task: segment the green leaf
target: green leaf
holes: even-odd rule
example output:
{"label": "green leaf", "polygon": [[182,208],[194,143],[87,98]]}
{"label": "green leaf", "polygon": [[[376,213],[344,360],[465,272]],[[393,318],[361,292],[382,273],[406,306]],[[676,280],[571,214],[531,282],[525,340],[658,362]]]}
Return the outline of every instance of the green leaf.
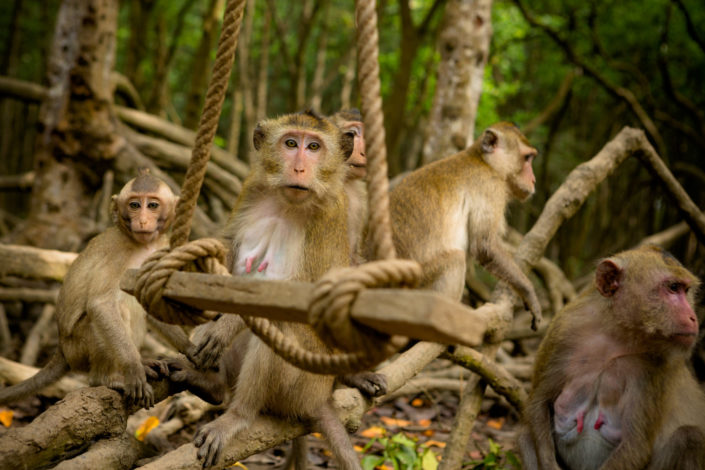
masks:
{"label": "green leaf", "polygon": [[364,470],[372,470],[379,465],[383,464],[385,460],[384,457],[376,455],[365,455],[361,460],[361,465]]}
{"label": "green leaf", "polygon": [[437,470],[438,465],[438,461],[436,456],[432,449],[426,449],[422,456],[421,462],[421,466],[422,470]]}

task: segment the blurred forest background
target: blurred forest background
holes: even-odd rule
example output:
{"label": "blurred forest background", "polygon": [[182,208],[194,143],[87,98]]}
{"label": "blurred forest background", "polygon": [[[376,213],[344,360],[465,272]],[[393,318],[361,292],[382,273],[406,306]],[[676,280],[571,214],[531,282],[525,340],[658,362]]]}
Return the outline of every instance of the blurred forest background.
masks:
{"label": "blurred forest background", "polygon": [[[509,224],[521,234],[529,230],[554,192],[575,167],[596,155],[624,126],[639,127],[698,207],[705,208],[705,9],[702,0],[382,0],[377,2],[382,92],[390,179],[466,147],[485,127],[499,120],[516,122],[540,153],[534,165],[538,191],[526,204],[510,208]],[[0,242],[76,252],[110,223],[107,216],[108,198],[145,165],[177,190],[186,171],[217,46],[225,0],[5,0],[0,3]],[[212,236],[221,227],[236,199],[247,170],[253,127],[261,118],[312,108],[328,115],[342,108],[359,107],[356,67],[354,4],[353,0],[248,0],[234,68],[192,232],[193,237]],[[659,179],[632,157],[598,187],[575,216],[563,224],[544,253],[578,289],[586,284],[598,258],[635,245],[653,234],[691,270],[705,279],[705,247],[698,241]],[[43,309],[36,295],[25,298],[0,298],[12,325],[0,325],[1,355],[14,359]],[[47,283],[4,277],[0,266],[0,287],[45,287]],[[527,383],[531,359],[510,370]],[[520,337],[509,350],[517,356],[528,352]],[[473,284],[480,300],[488,298],[489,289]],[[696,368],[703,380],[705,361]]]}
{"label": "blurred forest background", "polygon": [[[625,125],[643,128],[659,153],[700,208],[705,202],[702,156],[705,150],[705,10],[697,0],[535,1],[470,2],[491,12],[491,32],[475,122],[459,140],[461,149],[486,126],[501,119],[517,122],[541,153],[536,163],[537,193],[527,205],[511,212],[511,224],[522,233],[528,229],[546,201],[572,168],[591,157]],[[358,104],[355,64],[354,5],[352,1],[308,0],[297,2],[265,0],[249,3],[241,34],[237,60],[216,141],[224,150],[221,165],[232,173],[245,168],[226,161],[234,157],[246,164],[253,126],[258,119],[310,107],[328,113]],[[117,106],[144,111],[194,131],[197,125],[218,37],[224,0],[127,0],[119,3],[115,47],[102,59],[114,65],[110,86]],[[31,186],[44,176],[32,173],[41,157],[37,139],[46,123],[40,123],[37,96],[6,85],[0,89],[0,235],[42,246],[75,250],[99,228],[82,221],[90,216],[90,198],[100,190],[105,170],[117,169],[117,183],[127,178],[108,149],[86,158],[66,138],[61,153],[81,167],[73,173],[83,188],[50,196]],[[390,177],[419,166],[440,119],[432,113],[440,65],[458,37],[444,37],[462,2],[435,0],[378,1],[381,77]],[[582,210],[560,230],[546,253],[573,279],[586,273],[598,258],[678,223],[682,219],[659,185],[636,161],[629,161],[593,195]],[[58,56],[52,61],[59,0],[0,2],[0,75],[47,87]],[[169,136],[166,130],[147,124],[125,111],[117,116],[140,134],[127,139],[178,180],[183,172],[185,135],[167,138],[178,145],[166,147],[148,138]],[[207,204],[224,206],[205,209],[215,227],[239,190],[223,176],[205,188]],[[695,241],[684,236],[670,249],[702,276],[705,266]],[[47,237],[22,221],[40,212]],[[443,112],[462,120],[463,104],[457,100]],[[33,197],[59,207],[41,208],[31,203]],[[50,226],[68,224],[78,238]],[[436,145],[437,157],[457,150]],[[60,203],[64,196],[77,202]]]}

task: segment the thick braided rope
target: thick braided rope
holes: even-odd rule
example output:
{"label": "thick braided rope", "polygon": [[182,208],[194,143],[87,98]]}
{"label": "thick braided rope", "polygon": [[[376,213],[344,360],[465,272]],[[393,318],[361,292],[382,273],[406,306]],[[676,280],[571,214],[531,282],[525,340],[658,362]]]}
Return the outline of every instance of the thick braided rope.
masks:
{"label": "thick braided rope", "polygon": [[138,272],[135,287],[134,295],[148,313],[164,323],[187,325],[197,325],[215,318],[216,312],[205,312],[182,305],[177,308],[172,304],[166,302],[162,297],[163,288],[172,273],[179,270],[192,263],[201,262],[200,266],[204,271],[216,274],[229,275],[228,269],[223,266],[226,251],[219,239],[203,238],[178,247],[172,250],[164,249],[155,252],[143,263]]}
{"label": "thick braided rope", "polygon": [[170,241],[172,247],[183,245],[188,240],[191,228],[191,222],[200,190],[202,185],[211,151],[211,147],[217,129],[218,123],[234,60],[246,0],[228,0],[225,9],[222,30],[220,37],[213,71],[200,120],[190,163],[181,190],[180,198],[177,204],[174,225]]}
{"label": "thick braided rope", "polygon": [[325,274],[315,285],[313,296],[309,308],[309,322],[325,342],[332,344],[347,352],[364,351],[373,356],[382,356],[388,348],[389,341],[398,344],[401,338],[392,340],[389,336],[355,323],[350,317],[350,309],[359,292],[366,288],[377,287],[417,287],[422,276],[422,269],[415,260],[383,260],[371,262],[352,268],[336,268]]}
{"label": "thick braided rope", "polygon": [[384,122],[379,77],[377,17],[374,0],[356,0],[358,78],[361,97],[361,107],[365,131],[366,149],[368,170],[369,229],[376,259],[394,259],[396,254],[392,240],[390,226],[387,169]]}

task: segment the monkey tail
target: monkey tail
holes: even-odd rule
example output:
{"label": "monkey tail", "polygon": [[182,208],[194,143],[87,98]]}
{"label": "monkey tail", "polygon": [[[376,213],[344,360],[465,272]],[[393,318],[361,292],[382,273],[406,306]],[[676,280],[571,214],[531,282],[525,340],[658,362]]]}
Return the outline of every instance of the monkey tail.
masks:
{"label": "monkey tail", "polygon": [[6,404],[20,399],[27,396],[35,394],[40,390],[57,381],[65,375],[69,370],[69,365],[60,350],[57,350],[48,363],[33,376],[23,381],[11,386],[0,389],[0,404]]}

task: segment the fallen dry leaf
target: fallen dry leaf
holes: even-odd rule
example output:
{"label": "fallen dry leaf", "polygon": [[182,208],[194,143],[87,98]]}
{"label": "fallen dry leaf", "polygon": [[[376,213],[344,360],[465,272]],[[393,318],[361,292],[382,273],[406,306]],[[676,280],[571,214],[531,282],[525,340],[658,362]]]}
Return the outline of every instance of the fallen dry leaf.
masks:
{"label": "fallen dry leaf", "polygon": [[502,416],[501,418],[497,419],[491,419],[487,421],[487,425],[492,428],[497,430],[501,430],[504,424],[505,420]]}
{"label": "fallen dry leaf", "polygon": [[401,427],[408,426],[412,424],[412,422],[407,420],[391,418],[382,416],[381,418],[380,416],[381,421],[386,425],[392,427]]}
{"label": "fallen dry leaf", "polygon": [[8,410],[4,409],[0,411],[0,423],[2,423],[7,429],[11,426],[13,419],[13,414],[14,414],[12,410]]}
{"label": "fallen dry leaf", "polygon": [[381,437],[385,435],[387,431],[383,428],[378,426],[374,426],[360,432],[360,435],[369,439]]}
{"label": "fallen dry leaf", "polygon": [[150,416],[139,426],[135,432],[135,438],[140,441],[144,441],[145,437],[155,428],[159,425],[160,422],[158,418],[154,416]]}
{"label": "fallen dry leaf", "polygon": [[420,419],[422,420],[418,420],[417,423],[422,426],[427,427],[431,425],[431,420],[429,419]]}

